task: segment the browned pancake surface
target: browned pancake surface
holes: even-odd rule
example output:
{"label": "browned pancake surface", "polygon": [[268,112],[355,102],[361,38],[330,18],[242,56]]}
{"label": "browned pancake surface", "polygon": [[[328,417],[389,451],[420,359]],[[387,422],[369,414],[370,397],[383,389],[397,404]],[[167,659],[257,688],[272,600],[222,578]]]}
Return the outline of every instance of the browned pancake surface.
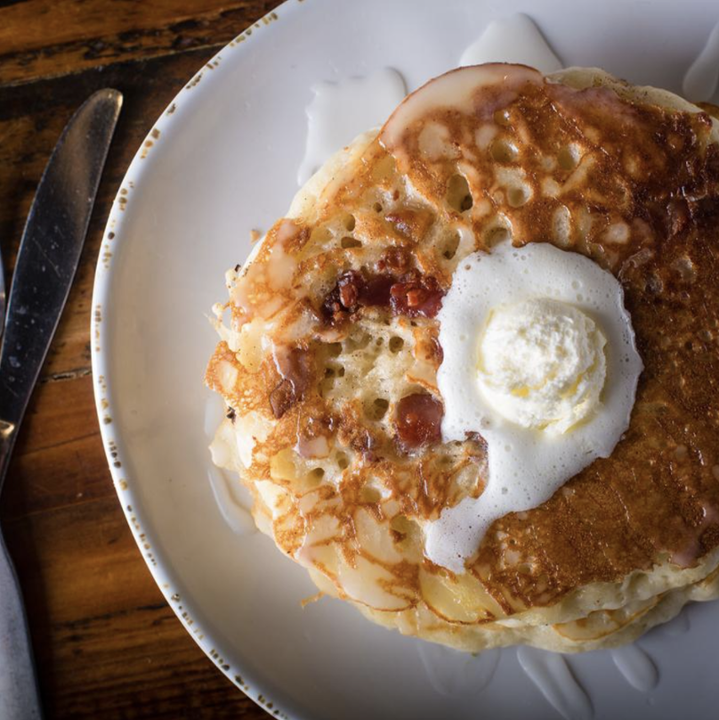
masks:
{"label": "browned pancake surface", "polygon": [[[460,444],[442,444],[438,431],[442,410],[433,376],[442,358],[435,315],[456,266],[469,252],[490,250],[499,241],[546,242],[589,256],[621,280],[644,365],[630,427],[609,458],[595,461],[539,508],[501,518],[492,527],[468,567],[506,614],[553,604],[573,590],[598,581],[614,582],[664,560],[688,567],[719,544],[718,342],[719,324],[719,151],[709,140],[712,124],[707,114],[672,110],[598,86],[578,89],[551,82],[524,66],[494,66],[458,70],[434,81],[407,99],[363,154],[361,168],[324,197],[311,218],[278,221],[243,280],[243,304],[233,306],[235,329],[257,317],[273,320],[275,354],[266,354],[251,373],[222,342],[208,368],[207,380],[239,414],[254,409],[272,420],[274,429],[249,473],[250,480],[271,478],[271,458],[285,448],[312,448],[321,436],[333,448],[347,448],[352,454],[336,487],[308,480],[304,492],[320,496],[310,512],[301,510],[299,499],[274,526],[276,540],[288,554],[298,550],[309,527],[328,514],[337,519],[333,539],[350,559],[368,554],[356,541],[355,512],[358,507],[393,523],[398,541],[413,534],[412,519],[431,519],[469,495],[478,496],[486,481],[485,447],[479,434]],[[339,369],[332,361],[338,344],[354,337],[363,323],[399,317],[415,335],[414,354],[424,360],[426,375],[399,401],[369,408],[361,402],[330,403],[326,393]],[[418,571],[448,575],[422,558],[391,570],[409,603],[418,602]],[[219,377],[222,361],[238,369],[231,393]],[[377,477],[391,495],[391,504],[365,489]],[[297,262],[291,272],[277,264],[281,252]],[[472,229],[472,243],[458,228]]]}

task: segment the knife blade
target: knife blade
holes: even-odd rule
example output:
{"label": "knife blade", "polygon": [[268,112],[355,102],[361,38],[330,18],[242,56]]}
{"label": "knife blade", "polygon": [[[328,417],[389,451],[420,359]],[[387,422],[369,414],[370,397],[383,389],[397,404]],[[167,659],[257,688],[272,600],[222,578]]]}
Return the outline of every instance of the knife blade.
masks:
{"label": "knife blade", "polygon": [[0,341],[2,340],[5,318],[6,298],[4,276],[4,267],[1,252],[0,254]]}
{"label": "knife blade", "polygon": [[[0,356],[0,499],[9,461],[19,428],[65,304],[79,261],[101,176],[122,103],[122,96],[117,90],[105,89],[94,93],[70,119],[55,147],[42,176],[24,229],[10,291],[5,329]],[[0,719],[5,720],[25,720],[42,717],[27,624],[17,579],[0,531]]]}

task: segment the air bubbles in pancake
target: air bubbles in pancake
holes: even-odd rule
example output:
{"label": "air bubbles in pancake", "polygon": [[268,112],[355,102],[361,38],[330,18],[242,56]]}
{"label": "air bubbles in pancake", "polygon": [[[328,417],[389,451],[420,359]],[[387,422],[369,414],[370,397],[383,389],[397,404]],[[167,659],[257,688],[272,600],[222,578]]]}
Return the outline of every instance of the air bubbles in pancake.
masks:
{"label": "air bubbles in pancake", "polygon": [[[490,249],[498,245],[511,241],[511,232],[507,227],[501,226],[495,226],[487,231],[484,237],[484,243],[487,248]],[[465,266],[466,270],[469,266]]]}
{"label": "air bubbles in pancake", "polygon": [[560,149],[557,155],[557,162],[560,169],[569,171],[574,169],[579,163],[581,156],[581,152],[579,148],[576,144],[569,144]]}
{"label": "air bubbles in pancake", "polygon": [[316,467],[310,471],[307,475],[306,479],[307,483],[310,488],[317,487],[322,481],[325,473],[324,469],[320,467]]}
{"label": "air bubbles in pancake", "polygon": [[499,163],[505,164],[510,163],[516,159],[518,150],[514,144],[504,139],[499,139],[492,144],[490,151],[493,159]]}
{"label": "air bubbles in pancake", "polygon": [[509,189],[507,194],[508,204],[512,207],[517,208],[526,204],[530,198],[530,190],[525,186],[517,186]]}
{"label": "air bubbles in pancake", "polygon": [[367,484],[362,487],[360,492],[361,502],[372,504],[380,502],[382,498],[381,492],[375,487],[371,485]]}
{"label": "air bubbles in pancake", "polygon": [[509,127],[511,124],[510,119],[510,115],[508,110],[497,110],[493,116],[494,122],[501,126],[505,127]]}
{"label": "air bubbles in pancake", "polygon": [[450,233],[444,245],[442,253],[443,257],[448,260],[453,259],[457,251],[460,241],[460,236],[458,232],[455,231]]}
{"label": "air bubbles in pancake", "polygon": [[449,206],[454,210],[463,214],[473,206],[473,200],[467,180],[462,174],[455,174],[449,180],[446,193],[446,200]]}
{"label": "air bubbles in pancake", "polygon": [[382,419],[386,414],[389,407],[389,401],[385,398],[375,398],[370,403],[365,406],[365,414],[370,420],[378,421]]}

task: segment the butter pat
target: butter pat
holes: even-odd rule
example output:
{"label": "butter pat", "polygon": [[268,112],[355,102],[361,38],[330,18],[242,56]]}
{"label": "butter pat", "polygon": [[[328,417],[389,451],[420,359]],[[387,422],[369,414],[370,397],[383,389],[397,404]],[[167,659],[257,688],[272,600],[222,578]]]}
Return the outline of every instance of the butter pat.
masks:
{"label": "butter pat", "polygon": [[546,298],[534,298],[494,308],[490,313],[479,343],[477,379],[481,391],[491,406],[505,418],[526,428],[536,428],[551,433],[564,433],[596,411],[600,403],[600,394],[606,378],[605,336],[589,316],[570,304]]}
{"label": "butter pat", "polygon": [[486,442],[488,475],[486,487],[479,498],[466,498],[425,526],[425,555],[435,563],[457,573],[464,572],[465,562],[473,557],[492,522],[508,513],[528,510],[546,501],[560,486],[598,458],[609,456],[629,424],[637,383],[642,368],[629,315],[624,306],[622,287],[616,279],[587,257],[543,243],[531,243],[519,248],[507,243],[496,246],[491,253],[476,252],[459,263],[437,318],[440,324],[439,340],[445,356],[436,378],[444,404],[443,441],[462,441],[470,434],[479,434]]}

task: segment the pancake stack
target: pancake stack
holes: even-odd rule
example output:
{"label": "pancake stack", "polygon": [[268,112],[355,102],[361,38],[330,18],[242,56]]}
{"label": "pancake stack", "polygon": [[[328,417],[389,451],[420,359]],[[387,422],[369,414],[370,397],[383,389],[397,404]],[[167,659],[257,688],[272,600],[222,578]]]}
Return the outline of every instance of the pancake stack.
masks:
{"label": "pancake stack", "polygon": [[[574,68],[547,76],[525,66],[496,64],[457,69],[432,81],[405,99],[382,129],[365,133],[330,160],[306,185],[243,266],[227,273],[228,303],[216,307],[220,340],[206,372],[207,386],[221,394],[229,409],[211,449],[215,463],[238,473],[254,496],[254,520],[285,554],[305,567],[322,592],[348,601],[376,623],[467,651],[520,643],[569,652],[621,645],[676,615],[686,602],[719,597],[719,125],[707,112],[663,90],[628,85],[599,70]],[[479,428],[463,441],[442,441],[443,400],[436,383],[443,357],[437,315],[456,268],[469,255],[507,243],[546,242],[589,258],[620,280],[644,367],[628,429],[609,457],[595,460],[539,507],[495,520],[460,574],[430,562],[424,552],[427,526],[466,498],[479,498],[487,484],[487,450]],[[229,326],[219,319],[229,310]]]}

